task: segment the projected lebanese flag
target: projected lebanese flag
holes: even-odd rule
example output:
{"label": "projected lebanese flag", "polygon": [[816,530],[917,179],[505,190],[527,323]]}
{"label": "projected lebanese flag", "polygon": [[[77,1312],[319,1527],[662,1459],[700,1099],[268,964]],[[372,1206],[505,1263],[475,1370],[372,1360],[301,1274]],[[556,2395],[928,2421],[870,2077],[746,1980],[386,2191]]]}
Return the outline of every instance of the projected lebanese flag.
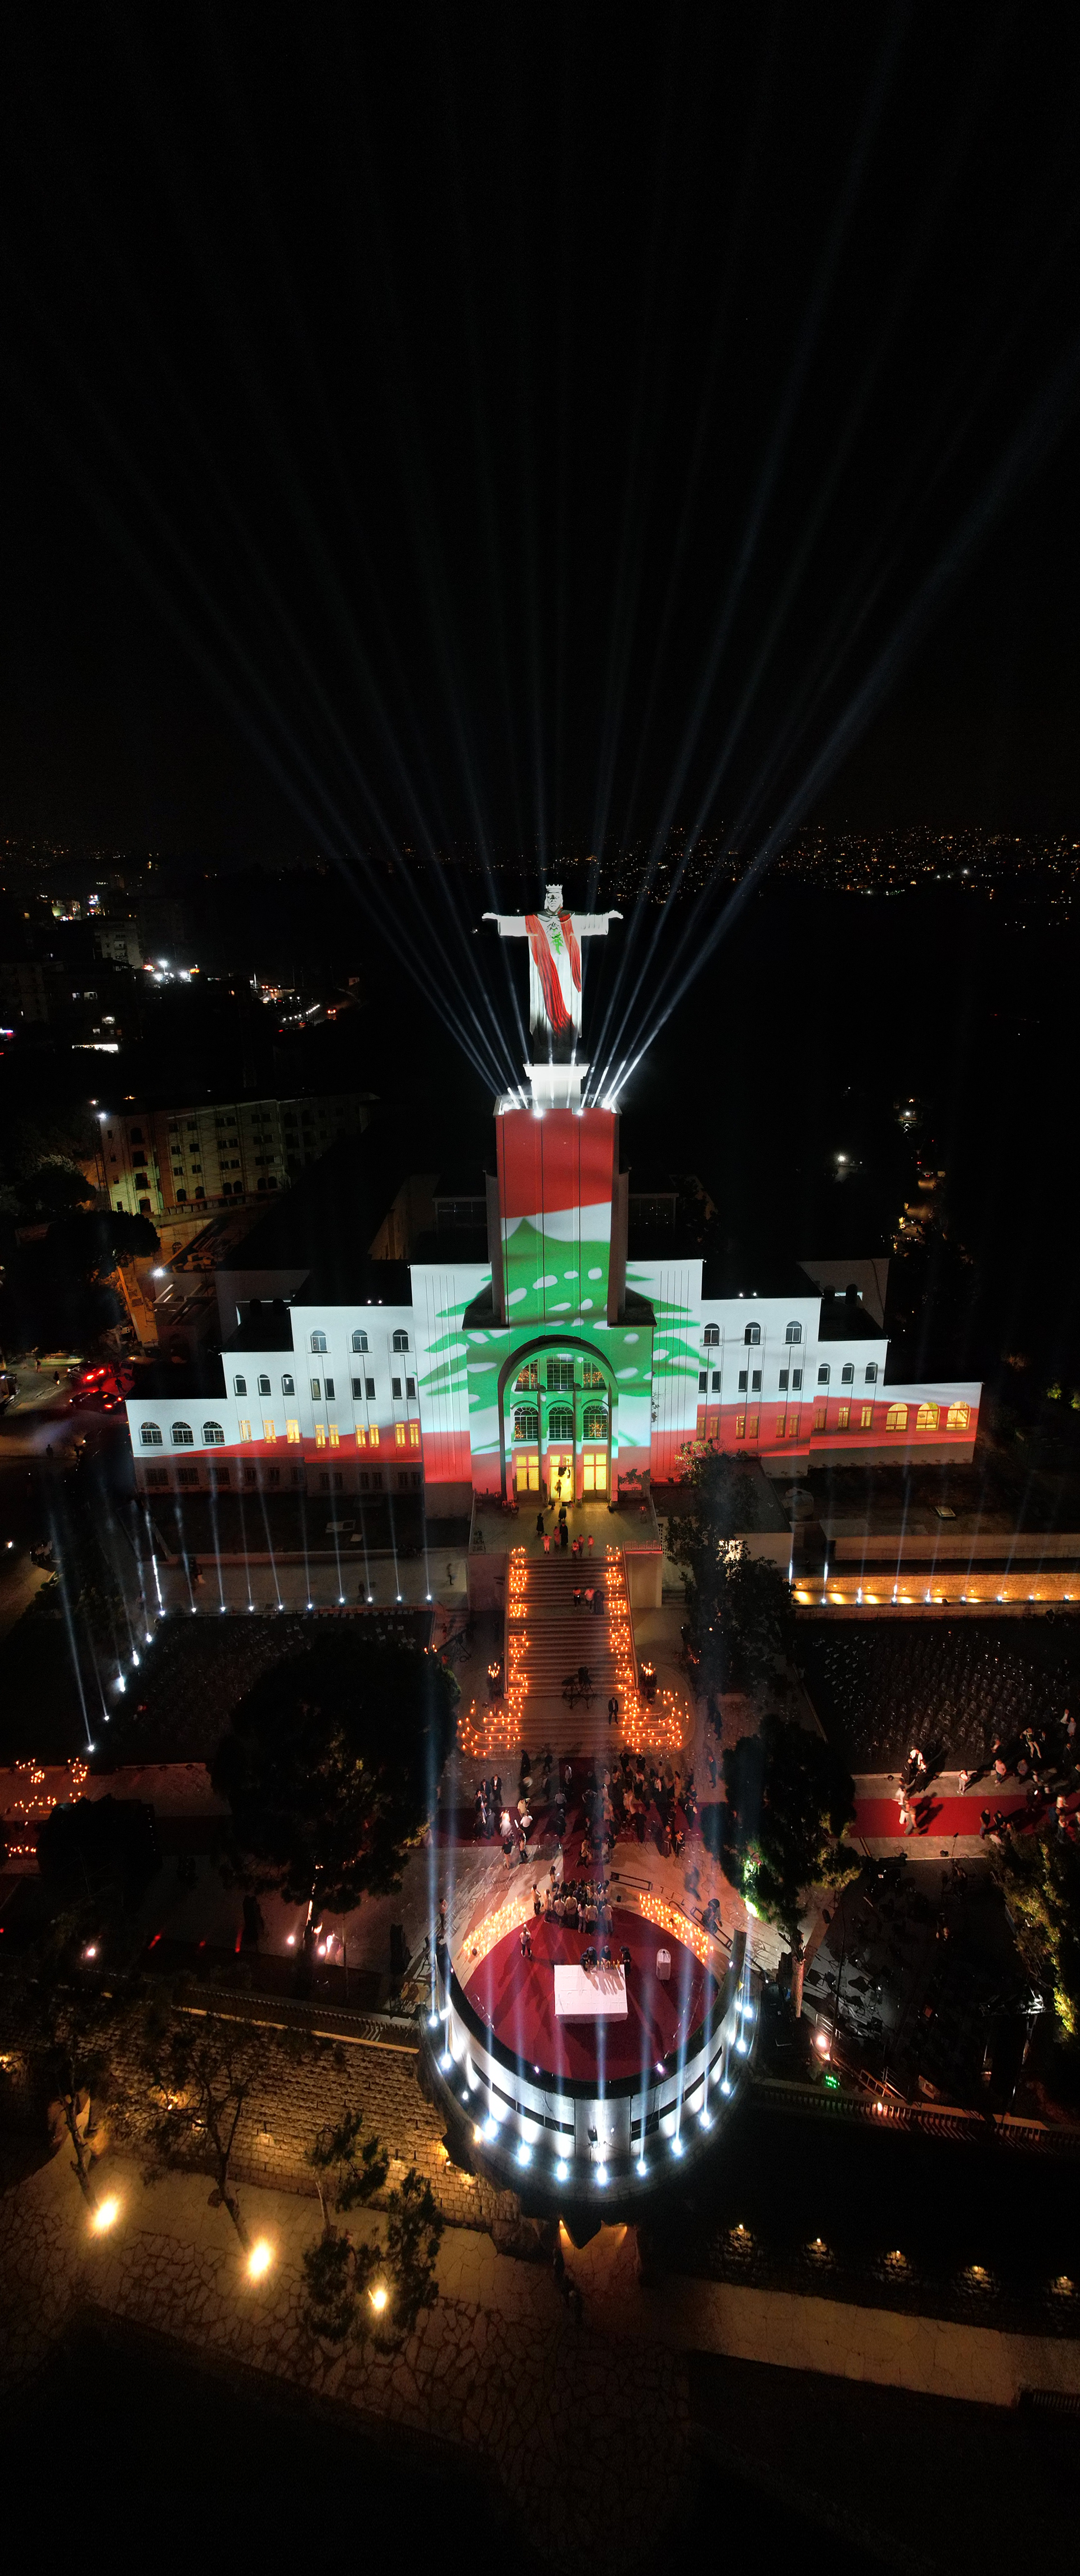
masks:
{"label": "projected lebanese flag", "polygon": [[587,1209],[591,1214],[605,1206],[609,1212],[606,1231],[610,1231],[610,1208],[614,1184],[617,1119],[614,1113],[596,1108],[578,1114],[569,1110],[550,1110],[540,1120],[527,1111],[507,1113],[498,1120],[499,1199],[503,1228],[528,1218],[543,1233],[545,1216]]}

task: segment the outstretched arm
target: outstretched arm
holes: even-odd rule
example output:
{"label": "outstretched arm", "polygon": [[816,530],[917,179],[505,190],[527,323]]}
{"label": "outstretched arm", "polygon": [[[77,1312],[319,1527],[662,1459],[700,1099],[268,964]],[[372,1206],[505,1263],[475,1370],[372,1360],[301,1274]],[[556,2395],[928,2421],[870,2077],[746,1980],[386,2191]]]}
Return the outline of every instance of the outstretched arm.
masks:
{"label": "outstretched arm", "polygon": [[580,938],[607,934],[609,922],[613,920],[621,921],[623,917],[620,911],[612,910],[601,913],[571,915],[576,935]]}
{"label": "outstretched arm", "polygon": [[527,920],[521,916],[507,916],[485,911],[481,919],[494,921],[498,927],[500,936],[527,936]]}

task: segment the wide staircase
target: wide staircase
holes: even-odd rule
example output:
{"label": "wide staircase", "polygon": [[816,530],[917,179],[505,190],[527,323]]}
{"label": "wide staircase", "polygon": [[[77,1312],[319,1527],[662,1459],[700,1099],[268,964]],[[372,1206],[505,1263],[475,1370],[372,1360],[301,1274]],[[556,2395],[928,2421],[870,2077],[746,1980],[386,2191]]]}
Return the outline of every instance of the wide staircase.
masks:
{"label": "wide staircase", "polygon": [[[567,1556],[511,1555],[507,1604],[508,1739],[538,1747],[549,1744],[555,1753],[594,1754],[622,1740],[622,1726],[609,1730],[606,1709],[611,1695],[620,1701],[620,1716],[637,1697],[625,1569],[621,1550],[575,1561]],[[586,1665],[591,1679],[591,1701],[580,1698],[567,1705],[563,1684]],[[572,1594],[592,1585],[603,1594],[603,1607],[599,1615],[583,1600],[575,1609]]]}

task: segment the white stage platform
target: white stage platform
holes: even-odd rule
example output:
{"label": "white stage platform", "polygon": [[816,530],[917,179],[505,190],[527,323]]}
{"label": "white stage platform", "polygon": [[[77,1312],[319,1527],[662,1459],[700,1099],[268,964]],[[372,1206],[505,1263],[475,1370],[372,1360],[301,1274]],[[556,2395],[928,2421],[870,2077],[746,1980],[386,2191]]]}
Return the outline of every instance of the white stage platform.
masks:
{"label": "white stage platform", "polygon": [[586,1971],[577,1964],[555,1965],[553,1972],[556,2016],[563,2019],[627,2018],[625,1969],[621,1966]]}

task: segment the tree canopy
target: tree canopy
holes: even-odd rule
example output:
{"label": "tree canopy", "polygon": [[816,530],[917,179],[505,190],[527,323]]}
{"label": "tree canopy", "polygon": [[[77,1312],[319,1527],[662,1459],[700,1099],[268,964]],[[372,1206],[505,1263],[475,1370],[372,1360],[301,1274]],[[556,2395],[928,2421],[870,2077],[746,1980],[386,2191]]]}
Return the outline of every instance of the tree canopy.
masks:
{"label": "tree canopy", "polygon": [[859,1860],[839,1839],[855,1814],[854,1783],[841,1758],[824,1739],[793,1721],[768,1714],[755,1734],[744,1736],[721,1757],[727,1806],[719,1812],[720,1856],[725,1875],[761,1917],[780,1926],[795,1951],[799,1948],[802,1901],[810,1886],[842,1886],[858,1874]]}
{"label": "tree canopy", "polygon": [[336,1913],[348,1912],[366,1893],[386,1894],[398,1887],[405,1853],[418,1842],[433,1810],[437,1782],[453,1738],[457,1685],[442,1663],[416,1643],[358,1639],[350,1626],[314,1636],[309,1648],[266,1671],[237,1708],[210,1764],[213,1784],[231,1806],[233,1863],[246,1885]]}
{"label": "tree canopy", "polygon": [[1035,1983],[1051,1998],[1060,2028],[1071,2042],[1080,2038],[1080,1850],[1053,1827],[1044,1833],[1007,1831],[1003,1844],[992,1853],[992,1865],[1007,1902],[1022,1962]]}
{"label": "tree canopy", "polygon": [[105,1797],[55,1805],[38,1832],[37,1862],[47,1896],[62,1906],[97,1900],[108,1907],[115,1903],[128,1908],[136,1902],[159,1867],[153,1808],[139,1800]]}
{"label": "tree canopy", "polygon": [[683,1488],[685,1508],[668,1521],[667,1553],[684,1571],[687,1606],[687,1645],[699,1689],[713,1710],[717,1696],[727,1690],[768,1685],[775,1677],[777,1659],[790,1651],[794,1622],[790,1586],[780,1569],[753,1554],[740,1534],[755,1526],[754,1487],[745,1459],[707,1450],[696,1459]]}

